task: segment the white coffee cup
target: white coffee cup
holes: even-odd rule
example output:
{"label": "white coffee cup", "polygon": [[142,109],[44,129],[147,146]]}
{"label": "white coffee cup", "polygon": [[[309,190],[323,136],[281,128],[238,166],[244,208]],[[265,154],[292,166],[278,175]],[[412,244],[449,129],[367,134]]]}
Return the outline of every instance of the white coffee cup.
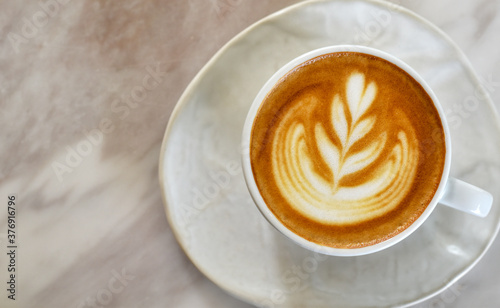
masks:
{"label": "white coffee cup", "polygon": [[422,225],[439,203],[467,213],[481,217],[487,216],[490,210],[493,199],[491,194],[479,188],[449,176],[451,159],[451,140],[448,126],[444,112],[434,92],[416,71],[399,59],[385,52],[369,47],[350,45],[337,45],[313,50],[294,59],[277,71],[265,84],[258,93],[251,106],[244,125],[242,140],[242,144],[245,149],[249,149],[250,145],[253,123],[260,107],[268,93],[283,76],[298,65],[321,55],[337,52],[357,52],[372,55],[387,60],[402,69],[415,79],[424,89],[431,98],[439,114],[444,129],[446,153],[444,168],[439,185],[431,201],[421,216],[402,232],[382,242],[369,246],[358,248],[335,248],[324,246],[308,240],[298,235],[283,225],[277,217],[269,209],[260,193],[253,175],[249,151],[243,151],[242,158],[244,175],[248,189],[256,205],[265,218],[280,232],[303,247],[321,253],[337,256],[353,256],[369,254],[385,249],[399,242],[407,237]]}

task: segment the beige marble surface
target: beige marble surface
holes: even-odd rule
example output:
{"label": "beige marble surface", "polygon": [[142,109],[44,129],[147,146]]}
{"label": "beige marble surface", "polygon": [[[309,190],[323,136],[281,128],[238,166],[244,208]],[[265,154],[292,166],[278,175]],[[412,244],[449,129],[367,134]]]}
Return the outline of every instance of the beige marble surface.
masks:
{"label": "beige marble surface", "polygon": [[[256,1],[242,0],[91,1],[51,0],[33,1],[0,1],[0,126],[3,133],[0,149],[0,223],[0,281],[5,287],[7,278],[7,195],[17,194],[17,271],[16,302],[8,300],[4,286],[0,292],[0,307],[250,307],[222,291],[201,274],[185,256],[175,239],[165,217],[158,180],[158,160],[163,134],[174,105],[192,78],[221,46],[246,27],[263,17],[298,1],[290,0]],[[500,108],[500,1],[411,0],[400,3],[438,26],[461,47],[480,76],[489,82],[489,93],[496,106]],[[434,307],[500,307],[499,272],[500,241],[496,240],[490,250],[474,269],[444,293],[416,306],[421,308]]]}

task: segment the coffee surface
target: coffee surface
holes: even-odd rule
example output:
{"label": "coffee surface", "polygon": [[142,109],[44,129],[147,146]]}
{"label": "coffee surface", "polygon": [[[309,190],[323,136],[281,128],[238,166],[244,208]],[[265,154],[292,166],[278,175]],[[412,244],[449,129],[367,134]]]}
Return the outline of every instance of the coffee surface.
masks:
{"label": "coffee surface", "polygon": [[446,151],[442,124],[433,102],[421,85],[402,69],[378,57],[354,52],[343,52],[320,56],[297,66],[281,79],[267,95],[258,112],[253,124],[250,149],[252,169],[259,190],[269,209],[289,229],[303,238],[321,245],[339,248],[357,248],[372,245],[390,238],[406,229],[421,215],[434,196],[442,176]]}

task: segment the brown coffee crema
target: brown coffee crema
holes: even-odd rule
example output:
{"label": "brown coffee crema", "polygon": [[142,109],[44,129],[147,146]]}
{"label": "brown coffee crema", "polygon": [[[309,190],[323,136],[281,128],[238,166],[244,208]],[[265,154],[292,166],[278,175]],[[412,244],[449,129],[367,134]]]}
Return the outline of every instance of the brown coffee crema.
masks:
{"label": "brown coffee crema", "polygon": [[443,126],[433,102],[422,86],[403,70],[386,60],[370,55],[354,52],[340,52],[320,56],[299,65],[282,77],[267,95],[258,112],[253,124],[250,151],[252,169],[259,191],[272,213],[289,229],[301,237],[321,245],[338,248],[361,248],[389,239],[409,227],[424,211],[436,192],[443,172],[446,151]]}

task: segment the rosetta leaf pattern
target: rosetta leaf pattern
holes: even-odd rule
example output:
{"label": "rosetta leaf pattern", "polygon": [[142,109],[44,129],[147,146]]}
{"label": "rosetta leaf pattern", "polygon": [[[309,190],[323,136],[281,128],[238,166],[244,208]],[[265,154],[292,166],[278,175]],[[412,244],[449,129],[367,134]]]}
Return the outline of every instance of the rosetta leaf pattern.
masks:
{"label": "rosetta leaf pattern", "polygon": [[[327,133],[322,124],[317,123],[315,127],[316,141],[322,158],[330,168],[333,175],[333,189],[336,191],[343,177],[362,170],[374,162],[381,154],[385,146],[387,139],[387,134],[384,132],[370,143],[365,145],[362,149],[354,153],[350,152],[351,147],[357,142],[371,132],[376,122],[376,116],[365,116],[375,99],[377,91],[376,83],[372,82],[365,86],[365,76],[360,73],[353,73],[347,81],[345,90],[346,104],[342,101],[341,95],[337,94],[333,97],[331,108],[331,125],[340,142],[340,146],[334,143],[327,137]],[[351,121],[347,121],[350,115]]]}
{"label": "rosetta leaf pattern", "polygon": [[364,75],[359,73],[353,73],[350,77],[347,83],[346,91],[347,101],[352,119],[353,122],[356,122],[367,110],[373,102],[376,94],[376,86],[374,82],[370,83],[364,90],[365,79]]}
{"label": "rosetta leaf pattern", "polygon": [[370,132],[373,127],[375,123],[375,118],[376,117],[372,116],[367,118],[360,121],[357,124],[354,128],[351,134],[351,138],[349,139],[349,143],[347,143],[347,148],[349,148],[363,137]]}
{"label": "rosetta leaf pattern", "polygon": [[331,115],[332,117],[331,121],[333,125],[334,129],[340,140],[343,145],[347,142],[348,125],[347,120],[345,116],[345,110],[339,95],[335,95],[333,102]]}

